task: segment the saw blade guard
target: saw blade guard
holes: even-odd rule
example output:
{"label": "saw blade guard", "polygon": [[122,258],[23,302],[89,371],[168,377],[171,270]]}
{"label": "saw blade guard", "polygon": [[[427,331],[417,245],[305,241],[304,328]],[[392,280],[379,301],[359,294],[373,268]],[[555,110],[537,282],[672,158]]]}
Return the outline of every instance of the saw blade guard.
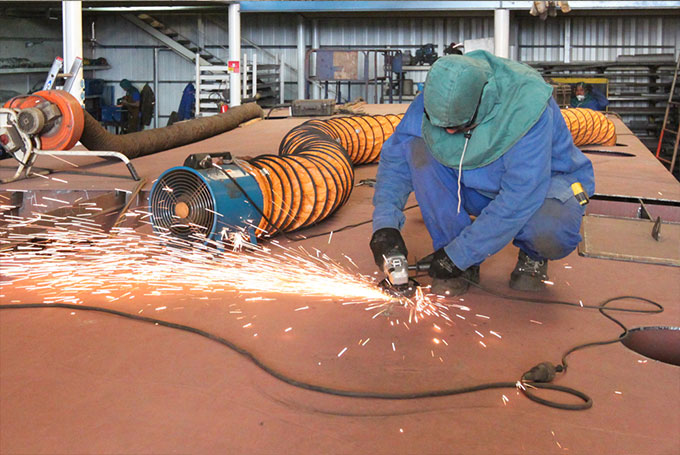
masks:
{"label": "saw blade guard", "polygon": [[44,126],[44,130],[38,134],[40,141],[40,149],[45,150],[71,150],[82,136],[85,123],[83,109],[78,100],[67,92],[60,90],[43,90],[30,95],[20,96],[14,98],[5,103],[4,107],[20,111],[26,109],[34,109],[42,107],[47,103],[55,105],[60,113],[48,124]]}

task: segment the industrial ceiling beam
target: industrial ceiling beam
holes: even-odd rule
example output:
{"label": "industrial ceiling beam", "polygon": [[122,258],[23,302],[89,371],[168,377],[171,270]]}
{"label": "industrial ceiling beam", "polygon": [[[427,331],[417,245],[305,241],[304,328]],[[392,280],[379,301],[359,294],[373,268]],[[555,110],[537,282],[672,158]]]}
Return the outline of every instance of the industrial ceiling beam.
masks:
{"label": "industrial ceiling beam", "polygon": [[[387,0],[367,1],[289,1],[264,0],[260,1],[241,1],[241,11],[245,13],[268,12],[367,12],[384,11],[416,11],[423,12],[427,11],[476,10],[493,10],[498,9],[529,10],[533,2],[529,1],[396,1]],[[671,9],[680,8],[680,1],[572,1],[568,2],[573,9],[606,9],[610,10],[631,9]]]}

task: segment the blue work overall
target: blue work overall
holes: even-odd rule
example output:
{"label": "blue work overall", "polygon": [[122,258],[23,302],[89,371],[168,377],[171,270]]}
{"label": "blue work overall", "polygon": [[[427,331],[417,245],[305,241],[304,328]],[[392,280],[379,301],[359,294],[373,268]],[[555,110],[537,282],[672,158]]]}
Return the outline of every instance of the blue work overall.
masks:
{"label": "blue work overall", "polygon": [[[579,181],[589,196],[594,193],[594,176],[591,162],[573,143],[571,135],[556,104],[552,99],[535,125],[500,158],[486,166],[461,172],[461,208],[458,214],[458,169],[443,165],[430,154],[421,134],[423,107],[422,96],[418,96],[411,105],[395,132],[383,146],[378,171],[374,202],[373,231],[387,227],[401,229],[405,220],[402,210],[410,193],[414,191],[426,226],[432,238],[434,250],[444,247],[447,254],[458,268],[463,269],[479,264],[511,242],[535,260],[563,258],[575,249],[581,239],[579,232],[584,209],[575,198],[570,185]],[[471,222],[470,215],[476,216],[475,222]]]}

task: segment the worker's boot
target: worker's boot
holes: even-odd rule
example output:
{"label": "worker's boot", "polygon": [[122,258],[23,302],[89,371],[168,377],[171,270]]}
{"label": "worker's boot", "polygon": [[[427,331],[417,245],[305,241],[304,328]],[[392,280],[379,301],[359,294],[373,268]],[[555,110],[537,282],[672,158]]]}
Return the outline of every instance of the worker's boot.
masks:
{"label": "worker's boot", "polygon": [[546,287],[545,282],[548,278],[547,274],[548,260],[543,260],[539,261],[531,259],[526,253],[520,250],[518,260],[515,268],[511,274],[509,285],[512,289],[523,291],[538,291],[542,290]]}
{"label": "worker's boot", "polygon": [[465,270],[461,277],[441,279],[442,278],[433,278],[430,292],[437,295],[454,296],[462,295],[468,291],[470,285],[469,280],[477,284],[480,282],[480,265],[472,266]]}

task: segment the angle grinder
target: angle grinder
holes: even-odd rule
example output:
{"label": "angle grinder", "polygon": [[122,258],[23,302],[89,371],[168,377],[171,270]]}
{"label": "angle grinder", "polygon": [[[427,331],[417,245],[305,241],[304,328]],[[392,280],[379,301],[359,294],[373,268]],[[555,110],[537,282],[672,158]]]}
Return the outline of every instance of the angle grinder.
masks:
{"label": "angle grinder", "polygon": [[405,255],[395,250],[386,255],[383,265],[383,271],[386,277],[379,284],[386,292],[396,297],[412,297],[420,285],[417,281],[409,276],[409,270],[421,271],[429,269],[429,262],[420,261],[414,265],[409,266]]}

